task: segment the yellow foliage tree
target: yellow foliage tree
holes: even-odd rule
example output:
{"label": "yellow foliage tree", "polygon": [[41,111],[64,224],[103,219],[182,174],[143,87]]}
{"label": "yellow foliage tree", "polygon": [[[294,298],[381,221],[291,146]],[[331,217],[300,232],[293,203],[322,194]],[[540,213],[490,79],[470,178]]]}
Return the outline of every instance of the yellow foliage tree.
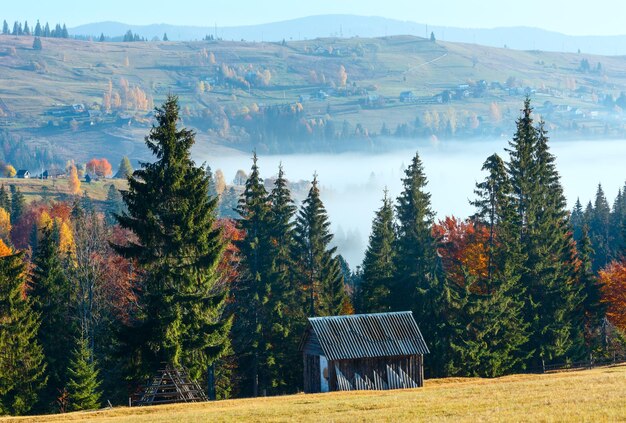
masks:
{"label": "yellow foliage tree", "polygon": [[5,257],[13,254],[13,250],[5,244],[5,243],[1,238],[0,240],[0,257]]}
{"label": "yellow foliage tree", "polygon": [[70,193],[76,195],[80,193],[81,184],[78,175],[76,166],[73,163],[70,167],[69,177],[68,181],[69,185]]}
{"label": "yellow foliage tree", "polygon": [[75,256],[75,243],[73,234],[72,230],[67,222],[57,217],[55,220],[55,225],[58,231],[59,237],[59,250],[63,253],[69,256]]}
{"label": "yellow foliage tree", "polygon": [[3,167],[3,176],[6,177],[11,178],[15,177],[16,173],[17,173],[15,168],[12,165],[8,164]]}
{"label": "yellow foliage tree", "polygon": [[10,232],[12,228],[10,220],[10,214],[4,209],[0,207],[0,239],[5,240],[9,240]]}
{"label": "yellow foliage tree", "polygon": [[37,223],[37,228],[39,231],[43,231],[45,229],[50,229],[53,222],[51,217],[47,211],[42,211],[38,218]]}

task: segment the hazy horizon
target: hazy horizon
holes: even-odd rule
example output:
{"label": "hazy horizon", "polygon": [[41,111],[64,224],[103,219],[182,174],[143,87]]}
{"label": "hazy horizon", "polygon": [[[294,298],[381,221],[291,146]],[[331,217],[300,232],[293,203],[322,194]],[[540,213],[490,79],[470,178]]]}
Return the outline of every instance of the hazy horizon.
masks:
{"label": "hazy horizon", "polygon": [[[78,7],[75,0],[62,0],[46,3],[30,0],[3,5],[2,18],[9,22],[27,20],[34,24],[37,19],[50,22],[64,22],[70,27],[99,22],[110,21],[122,22],[134,25],[161,24],[199,26],[236,26],[264,24],[323,14],[352,14],[362,16],[376,16],[431,25],[478,29],[524,26],[544,29],[570,35],[626,35],[621,18],[626,10],[626,4],[603,0],[596,1],[593,8],[567,7],[557,2],[542,2],[538,0],[509,4],[503,7],[501,2],[490,0],[483,1],[480,8],[473,3],[460,0],[454,0],[443,3],[429,2],[416,7],[414,3],[406,0],[393,0],[383,3],[372,0],[345,0],[341,2],[322,0],[310,4],[278,0],[260,3],[246,0],[215,5],[194,0],[178,0],[176,8],[166,8],[154,7],[154,3],[144,0],[129,2],[118,0],[90,4],[89,8]],[[553,19],[557,15],[567,19]]]}

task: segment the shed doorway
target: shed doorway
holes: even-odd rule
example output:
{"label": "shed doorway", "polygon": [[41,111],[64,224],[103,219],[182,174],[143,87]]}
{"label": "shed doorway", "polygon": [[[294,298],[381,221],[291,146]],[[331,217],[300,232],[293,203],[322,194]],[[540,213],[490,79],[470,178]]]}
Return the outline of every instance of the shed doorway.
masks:
{"label": "shed doorway", "polygon": [[320,370],[320,392],[329,392],[329,376],[328,361],[326,357],[322,355],[319,360]]}

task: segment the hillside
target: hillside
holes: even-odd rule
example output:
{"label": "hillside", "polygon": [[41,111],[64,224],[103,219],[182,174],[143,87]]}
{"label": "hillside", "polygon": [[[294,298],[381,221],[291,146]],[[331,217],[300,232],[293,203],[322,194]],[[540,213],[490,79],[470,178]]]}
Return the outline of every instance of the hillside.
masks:
{"label": "hillside", "polygon": [[[380,139],[393,135],[404,138],[487,138],[508,135],[526,93],[535,98],[536,111],[547,120],[553,137],[622,136],[624,123],[620,105],[625,107],[626,97],[617,98],[626,90],[626,58],[515,50],[436,41],[407,36],[377,38],[323,39],[277,43],[254,43],[221,41],[108,43],[44,38],[42,51],[32,49],[33,37],[0,36],[0,134],[6,161],[29,161],[15,166],[46,166],[46,161],[83,160],[103,155],[115,164],[123,154],[137,160],[147,157],[142,141],[151,123],[150,110],[170,93],[180,96],[185,124],[198,130],[197,154],[204,157],[223,148],[245,150],[256,148],[262,153],[301,151],[341,151],[371,147]],[[19,139],[38,152],[33,159],[10,149]]]}
{"label": "hillside", "polygon": [[539,375],[516,375],[493,379],[470,379],[458,378],[427,380],[424,388],[413,390],[387,391],[369,391],[291,396],[221,401],[213,403],[135,408],[118,408],[96,412],[79,413],[51,416],[0,419],[0,422],[63,422],[67,421],[126,422],[202,422],[206,421],[227,422],[293,422],[327,422],[381,421],[398,422],[420,421],[441,422],[519,422],[551,421],[568,422],[592,421],[597,422],[624,421],[626,417],[624,402],[626,395],[626,365],[574,372]]}

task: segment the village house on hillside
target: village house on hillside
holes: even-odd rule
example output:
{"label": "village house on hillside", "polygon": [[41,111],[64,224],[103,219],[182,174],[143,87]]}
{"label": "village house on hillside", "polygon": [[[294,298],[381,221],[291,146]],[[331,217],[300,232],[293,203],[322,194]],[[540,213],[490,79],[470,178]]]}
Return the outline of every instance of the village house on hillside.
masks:
{"label": "village house on hillside", "polygon": [[308,393],[357,390],[380,390],[423,387],[423,355],[430,353],[411,312],[386,313],[321,317],[309,318],[307,328],[300,345],[304,361],[304,391]]}
{"label": "village house on hillside", "polygon": [[16,176],[17,178],[24,179],[29,179],[30,177],[30,173],[29,171],[24,169],[21,169],[17,171]]}

